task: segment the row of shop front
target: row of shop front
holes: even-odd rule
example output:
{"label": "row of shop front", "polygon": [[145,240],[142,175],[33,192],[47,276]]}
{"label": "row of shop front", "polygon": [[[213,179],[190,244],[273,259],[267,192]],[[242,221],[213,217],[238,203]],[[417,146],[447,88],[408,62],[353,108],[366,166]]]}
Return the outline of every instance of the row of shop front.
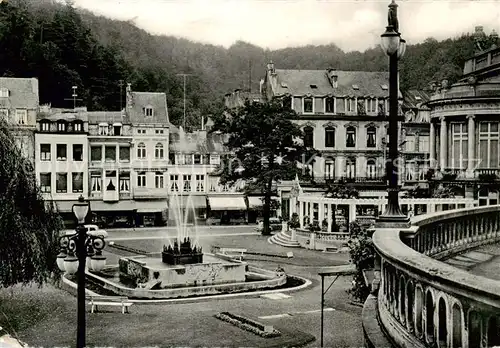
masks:
{"label": "row of shop front", "polygon": [[[166,199],[150,200],[120,200],[116,202],[107,202],[100,200],[90,200],[91,222],[98,225],[102,228],[156,226],[175,225],[179,220],[189,224],[193,223],[214,225],[245,224],[258,222],[262,216],[262,208],[263,204],[261,196],[246,196],[242,194],[216,194],[210,195],[200,194],[198,195],[173,195]],[[55,201],[57,208],[64,221],[65,227],[74,226],[74,219],[72,207],[77,201]],[[276,211],[272,211],[272,216],[276,216]]]}

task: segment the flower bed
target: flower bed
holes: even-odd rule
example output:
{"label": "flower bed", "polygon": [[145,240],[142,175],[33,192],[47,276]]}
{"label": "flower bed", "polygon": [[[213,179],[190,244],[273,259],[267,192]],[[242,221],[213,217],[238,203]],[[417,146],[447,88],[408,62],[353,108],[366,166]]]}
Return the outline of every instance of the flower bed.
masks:
{"label": "flower bed", "polygon": [[216,318],[227,322],[240,328],[258,335],[265,338],[270,338],[277,337],[281,336],[281,332],[273,328],[273,330],[269,332],[265,331],[265,326],[259,322],[237,315],[227,312],[222,312],[215,315]]}

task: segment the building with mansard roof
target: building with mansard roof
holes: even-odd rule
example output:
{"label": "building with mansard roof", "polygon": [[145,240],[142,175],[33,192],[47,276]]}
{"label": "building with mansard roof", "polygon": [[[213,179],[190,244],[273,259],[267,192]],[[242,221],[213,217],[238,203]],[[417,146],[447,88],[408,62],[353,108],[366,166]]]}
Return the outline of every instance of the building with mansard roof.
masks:
{"label": "building with mansard roof", "polygon": [[[327,184],[335,186],[349,185],[356,188],[362,197],[379,197],[385,195],[385,163],[387,136],[387,116],[389,92],[388,85],[389,76],[387,72],[344,71],[334,69],[316,70],[299,70],[277,69],[273,63],[269,63],[264,77],[261,83],[261,92],[264,100],[281,99],[284,105],[296,111],[299,117],[297,122],[304,132],[304,144],[319,150],[321,156],[304,160],[303,167],[310,169],[311,177],[302,183],[303,190],[321,193],[325,190]],[[282,211],[286,214],[291,211],[286,197],[290,194],[283,188],[282,193]],[[375,205],[357,213],[371,215],[381,208]],[[342,207],[345,215],[354,216],[356,207]],[[317,210],[312,218],[317,220]]]}

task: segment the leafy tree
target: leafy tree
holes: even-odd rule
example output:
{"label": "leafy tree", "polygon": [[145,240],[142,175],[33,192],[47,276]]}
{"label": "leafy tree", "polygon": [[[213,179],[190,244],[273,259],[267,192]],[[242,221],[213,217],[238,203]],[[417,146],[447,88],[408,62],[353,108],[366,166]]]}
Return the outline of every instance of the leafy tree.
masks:
{"label": "leafy tree", "polygon": [[361,225],[356,220],[349,225],[350,237],[347,244],[348,245],[351,261],[356,267],[356,273],[353,275],[352,288],[348,290],[349,294],[362,303],[366,299],[370,292],[369,288],[365,282],[363,271],[371,269],[374,267],[375,251],[371,236],[367,228]]}
{"label": "leafy tree", "polygon": [[228,135],[226,146],[235,153],[235,157],[227,161],[224,166],[221,177],[221,183],[234,184],[239,178],[246,181],[248,190],[259,191],[263,196],[263,210],[264,226],[262,234],[270,235],[269,222],[271,203],[271,197],[275,189],[274,184],[281,180],[291,180],[300,173],[299,162],[303,163],[316,153],[314,149],[305,147],[299,139],[303,138],[303,134],[298,125],[292,122],[298,118],[294,111],[284,108],[279,100],[265,103],[259,103],[247,101],[243,107],[225,111],[221,116],[215,117],[213,131],[220,131]]}
{"label": "leafy tree", "polygon": [[289,222],[288,221],[289,228],[294,229],[296,229],[300,227],[300,223],[299,216],[297,213],[293,213]]}
{"label": "leafy tree", "polygon": [[59,215],[52,207],[46,205],[43,199],[37,183],[34,169],[30,161],[22,156],[15,143],[4,121],[0,121],[0,287],[7,287],[20,283],[28,283],[34,281],[41,284],[49,279],[51,275],[58,274],[56,266],[57,247],[59,232],[62,225]]}

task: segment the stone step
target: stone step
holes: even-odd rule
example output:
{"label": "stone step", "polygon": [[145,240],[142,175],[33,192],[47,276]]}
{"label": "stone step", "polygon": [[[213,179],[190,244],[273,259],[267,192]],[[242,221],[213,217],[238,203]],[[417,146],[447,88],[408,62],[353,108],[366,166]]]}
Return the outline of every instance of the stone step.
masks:
{"label": "stone step", "polygon": [[280,233],[273,235],[269,240],[273,243],[281,246],[290,247],[300,247],[300,245],[297,241],[293,241],[285,235],[284,237],[282,233]]}

